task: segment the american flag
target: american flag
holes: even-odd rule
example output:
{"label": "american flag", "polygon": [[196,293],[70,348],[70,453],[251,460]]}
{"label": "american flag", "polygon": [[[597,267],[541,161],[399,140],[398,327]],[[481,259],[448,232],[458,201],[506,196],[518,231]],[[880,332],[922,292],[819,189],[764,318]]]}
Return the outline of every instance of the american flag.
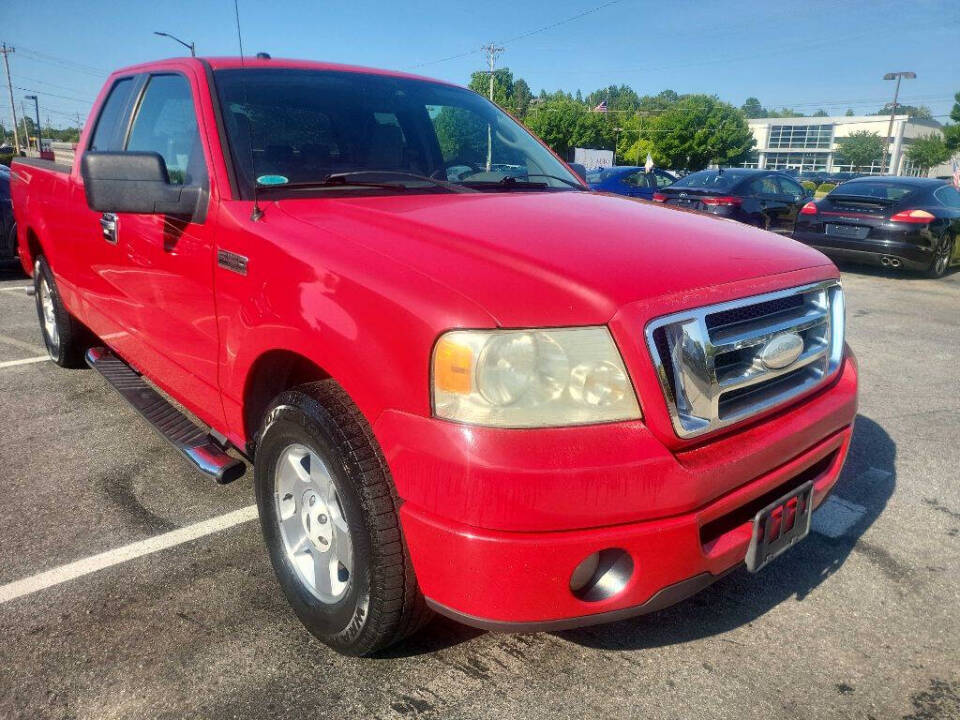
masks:
{"label": "american flag", "polygon": [[954,157],[952,161],[953,183],[956,189],[960,190],[960,158]]}
{"label": "american flag", "polygon": [[604,113],[608,112],[608,109],[606,101],[602,101],[593,108],[593,112],[597,112]]}

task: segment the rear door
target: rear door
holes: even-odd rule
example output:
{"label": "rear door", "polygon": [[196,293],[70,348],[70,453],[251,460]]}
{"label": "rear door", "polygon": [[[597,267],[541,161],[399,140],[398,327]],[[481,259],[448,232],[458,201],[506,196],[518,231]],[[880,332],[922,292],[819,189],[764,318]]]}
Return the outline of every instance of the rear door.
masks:
{"label": "rear door", "polygon": [[[218,337],[213,288],[215,204],[208,201],[202,217],[190,219],[161,214],[121,214],[118,219],[118,238],[126,257],[122,284],[128,306],[126,314],[128,327],[135,339],[129,359],[209,424],[222,420],[217,371]],[[197,79],[179,71],[152,73],[145,81],[134,110],[124,150],[159,153],[164,158],[170,183],[197,187],[209,192],[208,169],[196,108]]]}
{"label": "rear door", "polygon": [[771,174],[755,178],[747,184],[747,193],[741,208],[750,215],[750,222],[762,228],[775,232],[787,232],[792,230],[792,224],[786,229],[787,223],[784,216],[788,211],[777,177]]}

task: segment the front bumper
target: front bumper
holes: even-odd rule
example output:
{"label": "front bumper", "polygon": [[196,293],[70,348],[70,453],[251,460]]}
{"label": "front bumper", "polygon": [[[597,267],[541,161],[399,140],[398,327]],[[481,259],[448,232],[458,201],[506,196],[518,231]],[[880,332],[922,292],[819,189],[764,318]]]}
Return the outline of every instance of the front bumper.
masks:
{"label": "front bumper", "polygon": [[[639,423],[532,431],[495,431],[394,413],[383,415],[374,428],[386,453],[402,503],[401,522],[421,588],[435,609],[470,625],[505,630],[556,629],[608,621],[654,610],[686,597],[743,562],[750,539],[752,514],[771,499],[813,479],[817,506],[836,483],[849,446],[856,409],[856,364],[849,355],[831,385],[760,423],[694,448],[671,454]],[[633,561],[633,571],[621,591],[593,603],[576,597],[569,587],[572,571],[590,553],[616,548],[627,552]]]}

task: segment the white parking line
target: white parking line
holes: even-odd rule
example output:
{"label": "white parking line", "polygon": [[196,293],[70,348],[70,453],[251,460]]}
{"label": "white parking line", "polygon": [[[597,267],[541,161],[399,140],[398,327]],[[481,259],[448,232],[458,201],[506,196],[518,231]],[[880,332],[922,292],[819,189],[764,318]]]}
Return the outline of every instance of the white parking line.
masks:
{"label": "white parking line", "polygon": [[238,510],[153,537],[95,555],[4,585],[0,587],[0,604],[19,598],[109,567],[191,541],[255,519],[257,515],[257,505],[251,505]]}
{"label": "white parking line", "polygon": [[42,362],[50,359],[48,355],[34,357],[8,361],[4,361],[0,362],[0,369],[17,366]]}
{"label": "white parking line", "polygon": [[27,297],[26,291],[28,286],[13,286],[11,287],[4,287],[0,288],[0,291],[5,292],[14,293],[18,293],[26,297]]}
{"label": "white parking line", "polygon": [[11,345],[27,350],[38,352],[42,352],[43,348],[38,346],[35,344],[22,341],[15,338],[0,334],[0,343]]}
{"label": "white parking line", "polygon": [[867,512],[865,507],[851,502],[837,495],[831,495],[817,510],[813,516],[811,526],[812,531],[832,539],[837,539],[847,534]]}

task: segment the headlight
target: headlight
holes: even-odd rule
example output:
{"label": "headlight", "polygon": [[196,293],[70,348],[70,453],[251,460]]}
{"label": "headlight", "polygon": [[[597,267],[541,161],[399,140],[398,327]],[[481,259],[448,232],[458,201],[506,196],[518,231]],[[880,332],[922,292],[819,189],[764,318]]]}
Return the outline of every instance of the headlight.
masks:
{"label": "headlight", "polygon": [[437,417],[473,424],[506,427],[544,427],[607,422],[641,418],[635,393],[612,337],[605,327],[533,330],[462,330],[448,332],[440,338],[434,350],[432,369],[433,409]]}

